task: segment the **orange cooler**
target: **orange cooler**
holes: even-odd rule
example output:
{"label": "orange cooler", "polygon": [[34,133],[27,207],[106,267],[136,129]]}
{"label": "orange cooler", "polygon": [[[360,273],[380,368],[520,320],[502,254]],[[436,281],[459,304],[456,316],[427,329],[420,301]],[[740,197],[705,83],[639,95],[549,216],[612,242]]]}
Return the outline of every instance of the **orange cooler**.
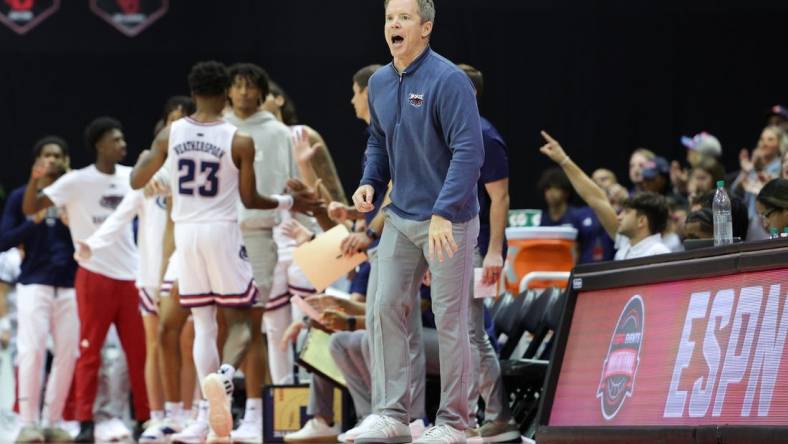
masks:
{"label": "orange cooler", "polygon": [[[567,272],[572,270],[576,262],[576,246],[577,231],[574,227],[511,227],[506,229],[506,234],[508,245],[508,251],[503,274],[505,290],[517,296],[521,279],[530,272],[540,271],[559,272]],[[536,280],[529,286],[533,288],[566,287],[567,281]]]}

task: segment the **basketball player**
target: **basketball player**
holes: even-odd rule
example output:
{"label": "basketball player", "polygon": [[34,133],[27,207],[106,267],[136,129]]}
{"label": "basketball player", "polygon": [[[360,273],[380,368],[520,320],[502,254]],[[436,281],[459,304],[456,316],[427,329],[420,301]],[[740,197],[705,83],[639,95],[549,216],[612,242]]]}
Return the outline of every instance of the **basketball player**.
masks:
{"label": "basketball player", "polygon": [[[80,348],[75,375],[76,419],[80,421],[80,432],[76,438],[76,442],[92,442],[94,438],[93,407],[97,391],[98,373],[101,362],[100,352],[111,323],[116,326],[127,360],[138,427],[149,418],[148,402],[144,379],[145,339],[143,325],[138,306],[138,294],[134,284],[137,273],[137,253],[130,226],[112,248],[99,250],[88,260],[79,262],[75,285],[80,326]],[[69,172],[39,193],[40,181],[45,173],[40,164],[34,167],[24,195],[23,210],[25,214],[32,215],[46,208],[54,206],[65,209],[72,239],[86,239],[96,231],[103,221],[107,219],[130,190],[128,180],[131,168],[117,164],[126,156],[126,146],[120,122],[110,117],[100,117],[89,124],[85,132],[85,143],[96,155],[95,163],[87,167]]]}
{"label": "basketball player", "polygon": [[[71,437],[60,425],[63,410],[73,378],[79,343],[79,322],[74,287],[74,276],[77,266],[73,259],[73,243],[67,227],[59,220],[57,209],[53,208],[38,213],[32,218],[24,216],[22,204],[25,187],[19,187],[9,195],[0,223],[0,252],[22,245],[25,253],[17,283],[18,333],[17,337],[19,370],[18,375],[19,409],[22,428],[15,442],[57,442],[70,441]],[[44,162],[47,167],[47,179],[50,184],[66,171],[69,161],[67,142],[58,137],[50,136],[37,141],[33,151],[36,162]],[[52,333],[54,358],[46,385],[44,425],[41,421],[41,398],[47,351],[47,338]],[[2,317],[4,299],[0,294],[0,317]]]}
{"label": "basketball player", "polygon": [[[197,109],[193,115],[175,122],[159,134],[149,151],[142,154],[131,175],[131,186],[136,189],[142,188],[167,160],[171,174],[177,267],[181,304],[191,308],[195,327],[194,357],[203,393],[209,405],[207,414],[172,439],[189,442],[201,440],[207,435],[209,442],[229,440],[232,429],[232,418],[228,402],[231,393],[234,367],[244,358],[246,343],[251,334],[246,315],[240,312],[254,305],[257,291],[237,220],[237,205],[239,198],[245,207],[260,209],[291,209],[304,212],[316,209],[320,204],[311,191],[306,190],[290,195],[261,196],[257,193],[254,166],[254,141],[221,118],[230,82],[228,70],[224,65],[212,61],[199,63],[193,67],[189,76],[189,83]],[[236,345],[232,350],[225,347],[223,356],[227,363],[221,369],[216,341],[217,329],[216,306],[225,307],[225,316],[228,321],[228,342]],[[231,341],[233,335],[246,336],[246,341]]]}

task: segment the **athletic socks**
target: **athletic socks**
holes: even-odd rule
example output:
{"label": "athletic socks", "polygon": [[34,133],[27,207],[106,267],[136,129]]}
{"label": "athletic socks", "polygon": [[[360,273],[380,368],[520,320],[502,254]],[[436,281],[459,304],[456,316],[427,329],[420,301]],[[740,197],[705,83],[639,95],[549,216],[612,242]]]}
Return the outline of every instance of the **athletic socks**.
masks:
{"label": "athletic socks", "polygon": [[198,408],[198,412],[196,421],[201,422],[208,422],[209,405],[208,401],[204,399],[199,401]]}
{"label": "athletic socks", "polygon": [[[165,402],[165,416],[168,418],[180,418],[183,414],[183,402]],[[150,413],[153,415],[153,412]]]}
{"label": "athletic socks", "polygon": [[248,398],[246,401],[245,413],[244,418],[244,422],[262,422],[262,398]]}
{"label": "athletic socks", "polygon": [[164,411],[160,410],[151,410],[150,413],[150,419],[156,421],[160,421],[164,419],[165,415]]}

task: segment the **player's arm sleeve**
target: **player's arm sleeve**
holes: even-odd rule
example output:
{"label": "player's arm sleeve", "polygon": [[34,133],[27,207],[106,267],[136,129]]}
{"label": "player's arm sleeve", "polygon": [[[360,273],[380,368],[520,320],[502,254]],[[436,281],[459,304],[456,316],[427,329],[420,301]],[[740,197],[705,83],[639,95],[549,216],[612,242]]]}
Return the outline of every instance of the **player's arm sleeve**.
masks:
{"label": "player's arm sleeve", "polygon": [[13,193],[6,203],[0,223],[0,252],[6,251],[23,243],[27,238],[36,229],[36,224],[26,218],[22,211],[22,201],[23,193]]}
{"label": "player's arm sleeve", "polygon": [[61,177],[42,191],[52,202],[57,207],[65,207],[79,191],[76,172],[72,171]]}
{"label": "player's arm sleeve", "polygon": [[445,143],[449,146],[452,156],[446,178],[433,208],[433,214],[439,215],[449,220],[455,220],[461,210],[467,203],[477,184],[484,158],[484,147],[481,129],[481,123],[474,91],[470,81],[464,73],[458,71],[449,75],[444,81],[438,95],[437,118],[443,130]]}
{"label": "player's arm sleeve", "polygon": [[126,194],[121,202],[114,212],[105,220],[96,232],[84,241],[94,251],[109,246],[124,235],[127,231],[131,230],[130,224],[133,219],[139,212],[143,205],[144,197],[142,190],[136,190]]}
{"label": "player's arm sleeve", "polygon": [[371,119],[369,129],[370,135],[367,144],[367,160],[360,185],[370,185],[374,188],[376,193],[383,192],[390,179],[391,174],[385,136],[377,114],[374,108],[374,94],[372,85],[370,83],[369,88],[369,106]]}

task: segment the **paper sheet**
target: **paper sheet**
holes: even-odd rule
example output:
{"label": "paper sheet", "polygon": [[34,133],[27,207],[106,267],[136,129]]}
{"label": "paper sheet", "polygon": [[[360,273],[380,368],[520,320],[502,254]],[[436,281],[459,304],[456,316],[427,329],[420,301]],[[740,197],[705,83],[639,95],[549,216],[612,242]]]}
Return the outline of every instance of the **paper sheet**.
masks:
{"label": "paper sheet", "polygon": [[331,284],[363,262],[367,260],[366,253],[360,253],[350,256],[343,255],[340,247],[342,242],[349,234],[347,228],[341,224],[318,236],[312,241],[304,244],[296,248],[293,254],[294,261],[298,265],[317,291],[322,292]]}

